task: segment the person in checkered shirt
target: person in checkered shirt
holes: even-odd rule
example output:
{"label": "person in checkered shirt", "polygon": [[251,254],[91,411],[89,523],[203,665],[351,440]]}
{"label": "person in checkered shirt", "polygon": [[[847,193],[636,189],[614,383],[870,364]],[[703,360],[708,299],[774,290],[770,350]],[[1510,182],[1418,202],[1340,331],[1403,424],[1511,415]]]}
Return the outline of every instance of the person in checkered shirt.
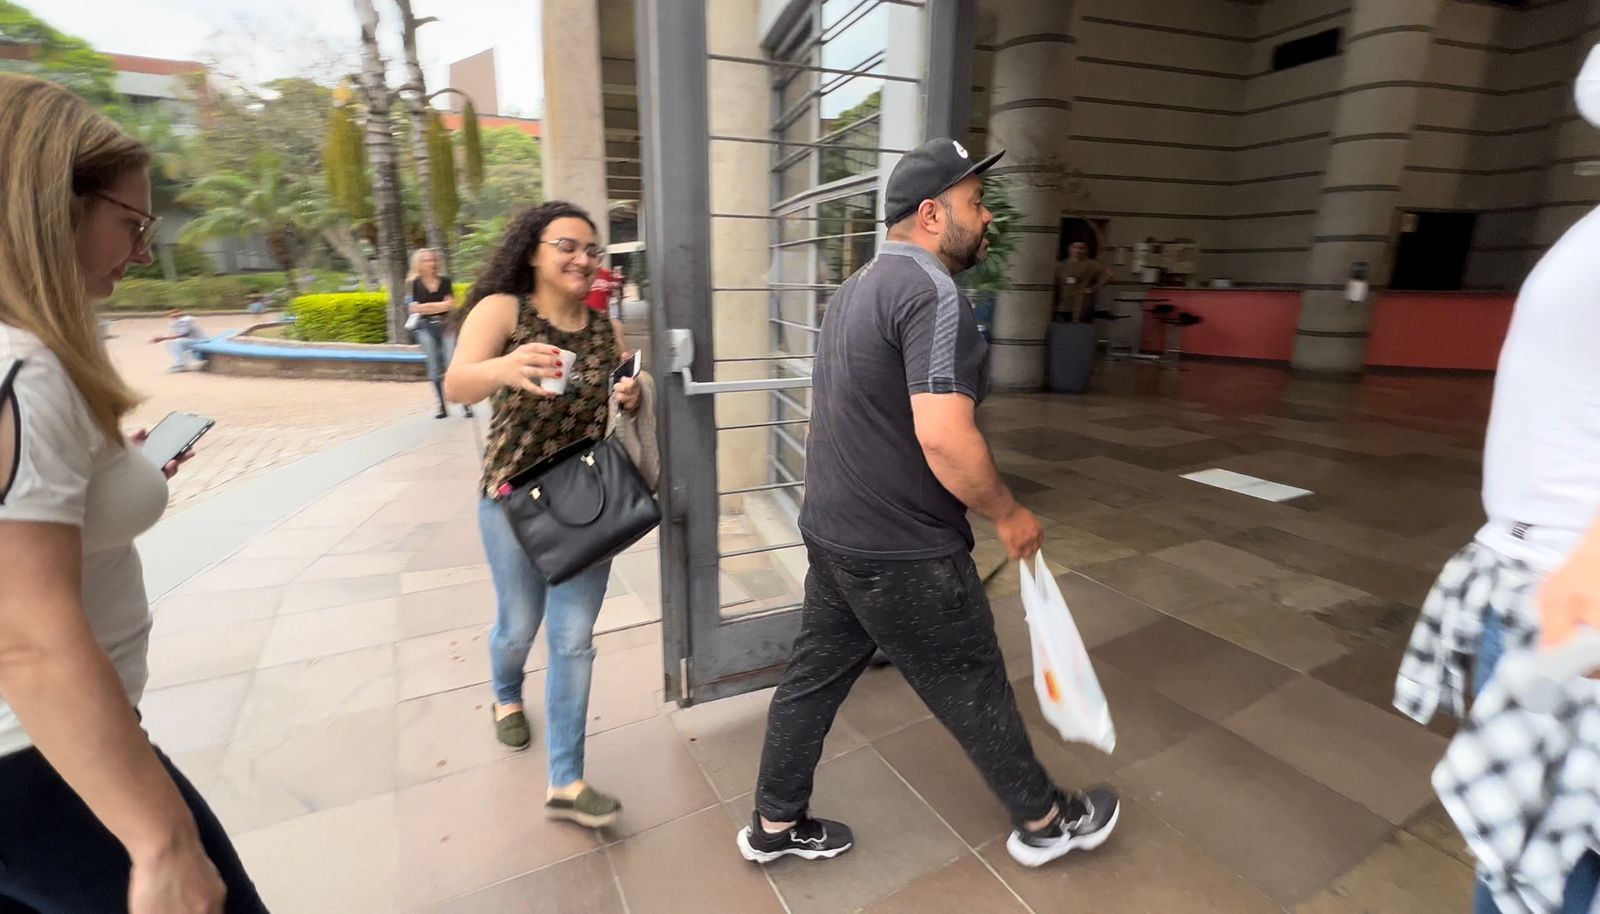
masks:
{"label": "person in checkered shirt", "polygon": [[[1600,623],[1600,431],[1600,257],[1600,212],[1597,208],[1572,227],[1535,267],[1521,290],[1499,364],[1485,450],[1483,498],[1487,522],[1468,545],[1448,562],[1427,598],[1396,681],[1395,707],[1424,724],[1441,708],[1462,718],[1468,697],[1485,689],[1503,653],[1535,649],[1540,639],[1561,640],[1592,613]],[[1485,807],[1501,796],[1488,788],[1521,763],[1566,766],[1570,760],[1543,757],[1556,742],[1536,737],[1548,723],[1513,716],[1522,713],[1508,697],[1503,717],[1497,694],[1493,721],[1479,707],[1450,752],[1464,766],[1452,772],[1449,757],[1436,776],[1476,831],[1468,841],[1490,842],[1489,833],[1529,825],[1522,817]],[[1529,907],[1524,910],[1588,914],[1600,879],[1600,856],[1573,851],[1561,858],[1578,860],[1563,893],[1557,884],[1557,907]],[[1476,901],[1476,914],[1508,914],[1506,880],[1491,872]],[[1542,622],[1538,597],[1542,585],[1548,610]],[[1562,719],[1576,726],[1581,703]]]}

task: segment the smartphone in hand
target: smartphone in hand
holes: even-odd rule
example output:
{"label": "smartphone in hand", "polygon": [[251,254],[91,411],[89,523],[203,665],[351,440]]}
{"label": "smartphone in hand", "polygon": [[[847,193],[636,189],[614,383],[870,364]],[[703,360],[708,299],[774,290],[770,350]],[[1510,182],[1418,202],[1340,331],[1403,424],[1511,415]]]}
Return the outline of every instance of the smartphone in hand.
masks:
{"label": "smartphone in hand", "polygon": [[629,355],[612,373],[610,383],[614,386],[622,380],[638,376],[641,370],[640,353],[636,351]]}
{"label": "smartphone in hand", "polygon": [[194,446],[215,424],[211,418],[184,412],[172,412],[151,430],[139,451],[158,468],[162,468],[190,451]]}

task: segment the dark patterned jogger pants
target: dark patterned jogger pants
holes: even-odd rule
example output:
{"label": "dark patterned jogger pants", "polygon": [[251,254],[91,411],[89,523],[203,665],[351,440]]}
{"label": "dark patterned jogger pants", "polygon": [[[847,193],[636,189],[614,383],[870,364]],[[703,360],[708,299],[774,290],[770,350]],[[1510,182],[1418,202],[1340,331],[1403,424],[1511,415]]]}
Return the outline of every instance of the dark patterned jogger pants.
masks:
{"label": "dark patterned jogger pants", "polygon": [[822,746],[839,707],[879,646],[933,713],[957,739],[1018,824],[1048,816],[1058,792],[1034,754],[1005,671],[982,581],[971,557],[964,553],[929,560],[899,561],[867,559],[841,554],[807,541],[810,561],[801,626],[784,675],[771,704],[756,795],[758,812],[770,821],[792,821],[807,810]]}

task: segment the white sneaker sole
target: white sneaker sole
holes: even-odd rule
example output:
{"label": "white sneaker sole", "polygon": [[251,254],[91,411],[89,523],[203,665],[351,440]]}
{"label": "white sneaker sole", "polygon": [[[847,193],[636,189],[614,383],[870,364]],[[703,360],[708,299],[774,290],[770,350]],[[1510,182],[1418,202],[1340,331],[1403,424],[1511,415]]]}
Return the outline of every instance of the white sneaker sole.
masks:
{"label": "white sneaker sole", "polygon": [[807,860],[833,859],[851,849],[854,843],[827,850],[811,850],[796,848],[790,848],[773,852],[765,852],[757,850],[749,842],[751,831],[747,825],[737,834],[736,843],[742,856],[748,861],[763,864],[772,862],[786,856],[794,856]]}
{"label": "white sneaker sole", "polygon": [[1097,849],[1109,839],[1119,821],[1121,809],[1120,803],[1111,818],[1103,828],[1093,834],[1068,839],[1043,847],[1032,846],[1022,840],[1019,832],[1013,831],[1007,842],[1007,849],[1013,860],[1026,867],[1034,868],[1064,856],[1073,851],[1081,850],[1086,851]]}

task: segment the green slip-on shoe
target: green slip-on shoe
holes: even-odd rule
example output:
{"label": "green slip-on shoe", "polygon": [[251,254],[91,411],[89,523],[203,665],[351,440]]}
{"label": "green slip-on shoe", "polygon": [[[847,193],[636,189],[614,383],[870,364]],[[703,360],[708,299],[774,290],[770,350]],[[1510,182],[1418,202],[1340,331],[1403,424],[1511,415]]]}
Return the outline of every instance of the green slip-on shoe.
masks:
{"label": "green slip-on shoe", "polygon": [[586,786],[575,799],[554,798],[547,801],[545,807],[547,818],[571,821],[589,828],[597,829],[606,827],[614,822],[622,806],[619,800]]}
{"label": "green slip-on shoe", "polygon": [[[515,711],[502,718],[495,719],[496,737],[501,744],[513,750],[520,751],[527,749],[532,741],[531,727],[523,711]],[[495,717],[498,707],[491,703],[491,716]]]}

